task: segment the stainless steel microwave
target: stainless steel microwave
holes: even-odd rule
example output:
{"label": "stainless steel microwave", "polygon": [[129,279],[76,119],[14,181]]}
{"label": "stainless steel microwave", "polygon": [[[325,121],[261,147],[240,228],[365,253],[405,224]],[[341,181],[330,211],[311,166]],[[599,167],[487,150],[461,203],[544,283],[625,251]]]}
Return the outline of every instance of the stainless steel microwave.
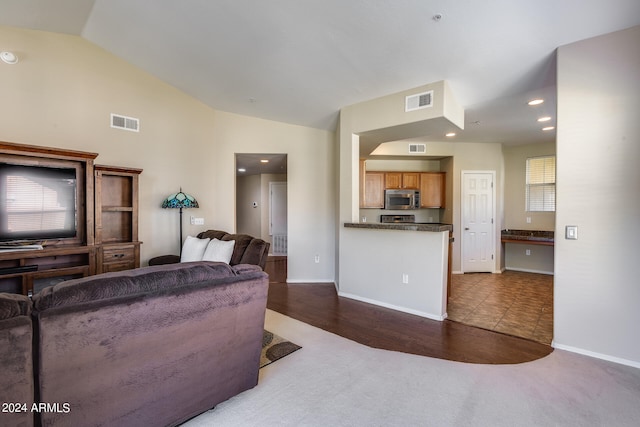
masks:
{"label": "stainless steel microwave", "polygon": [[385,201],[384,208],[390,210],[400,210],[417,209],[420,205],[420,194],[419,190],[401,189],[387,189],[385,192]]}

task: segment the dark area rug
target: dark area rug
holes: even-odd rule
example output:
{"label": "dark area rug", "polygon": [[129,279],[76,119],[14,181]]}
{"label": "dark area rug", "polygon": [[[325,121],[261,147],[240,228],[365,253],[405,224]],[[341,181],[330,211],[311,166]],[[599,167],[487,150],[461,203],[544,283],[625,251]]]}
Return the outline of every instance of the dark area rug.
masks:
{"label": "dark area rug", "polygon": [[260,363],[260,368],[268,365],[292,353],[301,348],[301,347],[271,332],[264,330]]}

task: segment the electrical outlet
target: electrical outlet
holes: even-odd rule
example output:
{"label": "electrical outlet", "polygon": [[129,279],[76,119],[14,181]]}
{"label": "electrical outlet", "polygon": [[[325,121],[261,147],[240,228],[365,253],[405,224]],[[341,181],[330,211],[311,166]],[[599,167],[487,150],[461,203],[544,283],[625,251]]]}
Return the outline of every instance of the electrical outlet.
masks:
{"label": "electrical outlet", "polygon": [[532,221],[531,222],[531,217],[526,217],[526,223],[531,223]]}
{"label": "electrical outlet", "polygon": [[529,255],[530,257],[531,253],[530,249],[526,249],[525,253],[528,257]]}
{"label": "electrical outlet", "polygon": [[320,263],[320,257],[319,255],[315,255],[314,259],[315,261],[315,263]]}
{"label": "electrical outlet", "polygon": [[404,273],[402,275],[402,283],[404,284],[408,284],[409,282],[409,278],[408,274]]}

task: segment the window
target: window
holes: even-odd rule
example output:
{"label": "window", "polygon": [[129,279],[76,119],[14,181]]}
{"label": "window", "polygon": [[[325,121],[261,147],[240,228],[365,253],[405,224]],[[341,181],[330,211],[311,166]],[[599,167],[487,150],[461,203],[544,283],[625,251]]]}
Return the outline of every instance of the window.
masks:
{"label": "window", "polygon": [[537,212],[555,212],[555,156],[546,156],[544,157],[527,158],[526,163],[526,211]]}

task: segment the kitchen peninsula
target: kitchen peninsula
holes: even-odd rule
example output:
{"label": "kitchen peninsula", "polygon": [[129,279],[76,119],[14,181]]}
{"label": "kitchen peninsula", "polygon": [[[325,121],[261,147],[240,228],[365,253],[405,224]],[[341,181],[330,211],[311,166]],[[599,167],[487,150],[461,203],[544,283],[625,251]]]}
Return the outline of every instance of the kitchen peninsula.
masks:
{"label": "kitchen peninsula", "polygon": [[345,247],[343,252],[344,260],[349,264],[349,268],[345,269],[339,287],[339,295],[436,320],[443,320],[447,317],[446,310],[450,236],[453,228],[451,224],[431,223],[362,223],[344,223]]}

